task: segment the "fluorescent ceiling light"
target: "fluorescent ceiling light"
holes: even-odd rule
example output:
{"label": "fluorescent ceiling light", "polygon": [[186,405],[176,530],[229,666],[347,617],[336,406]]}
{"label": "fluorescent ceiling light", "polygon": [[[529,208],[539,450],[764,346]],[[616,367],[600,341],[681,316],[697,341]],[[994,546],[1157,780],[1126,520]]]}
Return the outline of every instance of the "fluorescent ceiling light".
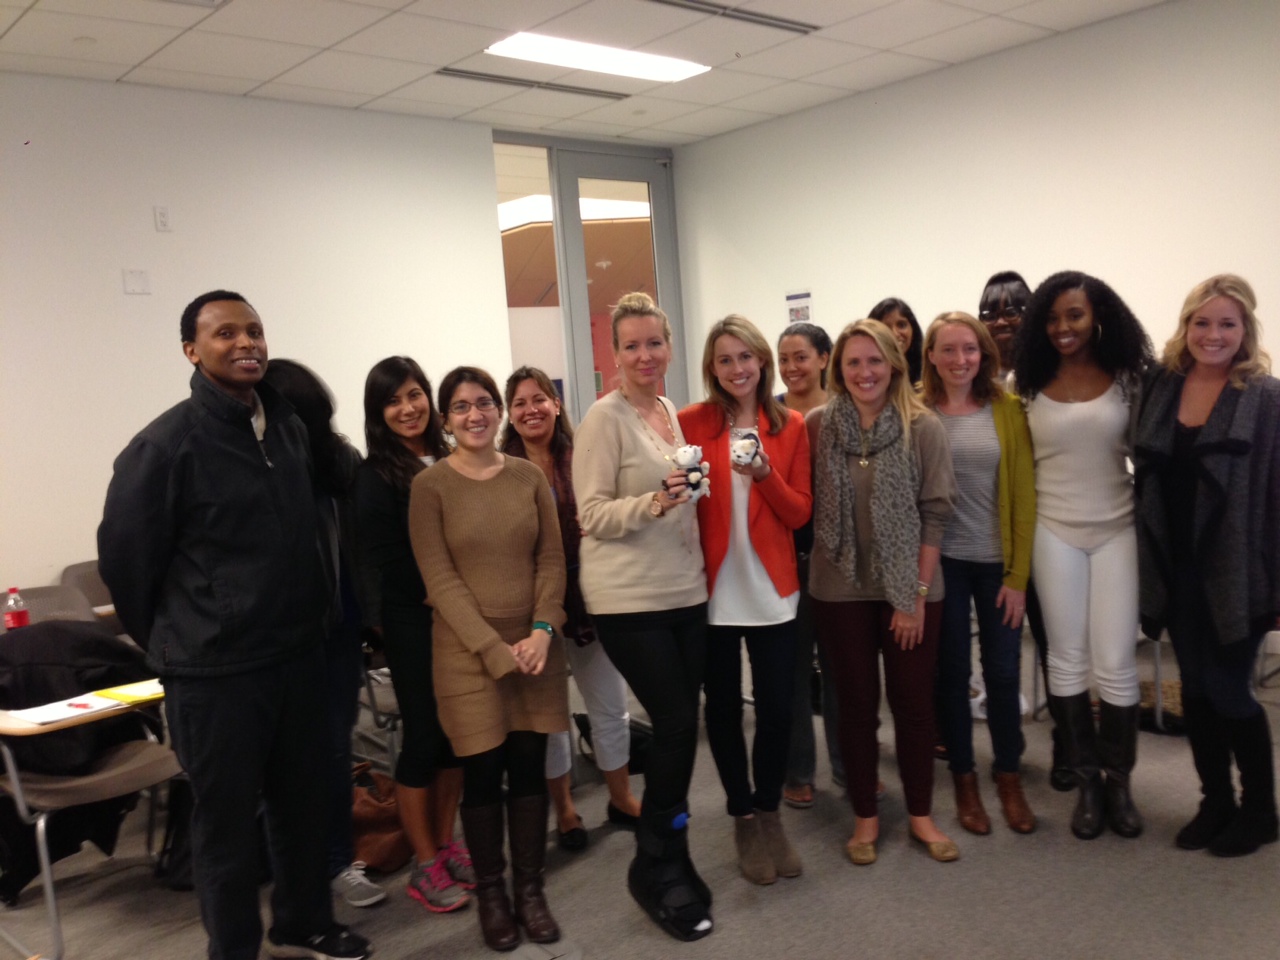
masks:
{"label": "fluorescent ceiling light", "polygon": [[589,71],[661,82],[675,82],[709,71],[710,67],[684,60],[531,33],[518,33],[487,48],[485,52],[489,54]]}
{"label": "fluorescent ceiling light", "polygon": [[[532,223],[550,223],[553,219],[552,201],[550,195],[531,195],[498,204],[500,232]],[[579,203],[581,220],[588,221],[635,219],[649,219],[650,207],[647,202],[580,198]]]}

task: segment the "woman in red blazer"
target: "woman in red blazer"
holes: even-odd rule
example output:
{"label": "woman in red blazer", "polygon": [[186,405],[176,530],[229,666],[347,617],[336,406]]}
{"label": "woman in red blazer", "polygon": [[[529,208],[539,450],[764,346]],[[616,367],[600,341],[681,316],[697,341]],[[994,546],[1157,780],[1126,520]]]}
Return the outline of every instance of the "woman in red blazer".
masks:
{"label": "woman in red blazer", "polygon": [[[710,628],[705,686],[707,735],[727,798],[727,810],[735,819],[735,840],[741,869],[746,879],[762,885],[801,874],[801,862],[787,840],[778,814],[788,753],[796,637],[795,620],[800,588],[792,532],[808,521],[812,509],[809,444],[803,418],[774,399],[774,361],[768,342],[748,319],[732,314],[711,327],[704,350],[703,371],[708,400],[680,411],[679,420],[687,442],[702,447],[714,493],[697,501],[698,517],[708,582]],[[741,643],[745,639],[751,665],[756,727],[750,771],[742,726]],[[731,446],[746,462],[731,460]]]}

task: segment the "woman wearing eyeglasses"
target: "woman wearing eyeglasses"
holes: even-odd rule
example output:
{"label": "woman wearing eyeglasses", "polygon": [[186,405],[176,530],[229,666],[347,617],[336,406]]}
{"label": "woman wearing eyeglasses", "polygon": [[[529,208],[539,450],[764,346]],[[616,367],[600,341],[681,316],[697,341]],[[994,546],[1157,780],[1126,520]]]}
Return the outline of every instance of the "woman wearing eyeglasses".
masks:
{"label": "woman wearing eyeglasses", "polygon": [[[479,920],[485,943],[494,950],[512,950],[520,941],[520,927],[536,943],[556,942],[561,934],[542,893],[548,805],[544,767],[548,735],[568,728],[567,673],[559,633],[563,627],[566,568],[554,498],[543,472],[527,461],[499,453],[495,444],[503,411],[496,384],[484,370],[459,366],[446,375],[439,390],[439,408],[446,414],[445,429],[456,440],[455,452],[415,478],[410,498],[410,535],[433,609],[434,682],[442,725],[463,765],[464,787],[461,816],[475,871]],[[509,835],[513,877],[514,911],[505,887],[504,824]]]}

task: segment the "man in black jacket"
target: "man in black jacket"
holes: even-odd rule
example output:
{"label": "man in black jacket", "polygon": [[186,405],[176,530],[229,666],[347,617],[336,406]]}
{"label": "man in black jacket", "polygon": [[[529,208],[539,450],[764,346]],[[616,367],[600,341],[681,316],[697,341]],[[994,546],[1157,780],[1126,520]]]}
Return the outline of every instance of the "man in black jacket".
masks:
{"label": "man in black jacket", "polygon": [[257,960],[262,937],[257,888],[257,810],[265,804],[275,886],[267,950],[272,957],[364,958],[369,943],[334,923],[327,875],[325,806],[326,732],[324,625],[330,594],[322,573],[305,429],[283,398],[261,382],[268,361],[262,321],[241,295],[220,289],[189,303],[179,324],[184,353],[194,367],[190,397],[168,410],[137,435],[117,458],[98,534],[100,569],[124,625],[162,679],[174,747],[191,780],[196,801],[192,833],[195,881],[213,960]]}

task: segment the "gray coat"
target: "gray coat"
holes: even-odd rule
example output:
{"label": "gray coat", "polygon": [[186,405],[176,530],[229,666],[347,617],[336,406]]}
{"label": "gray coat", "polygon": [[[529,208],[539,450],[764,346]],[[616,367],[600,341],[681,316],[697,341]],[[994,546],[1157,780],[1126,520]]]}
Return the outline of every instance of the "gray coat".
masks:
{"label": "gray coat", "polygon": [[[1180,521],[1194,524],[1194,566],[1200,572],[1218,643],[1229,644],[1257,637],[1272,627],[1280,610],[1280,380],[1263,375],[1249,380],[1243,390],[1226,386],[1192,448],[1199,468],[1194,517]],[[1136,513],[1139,548],[1140,610],[1143,632],[1156,639],[1167,625],[1174,561],[1171,556],[1164,475],[1172,456],[1175,426],[1184,376],[1162,369],[1155,372],[1147,384],[1134,445]]]}

